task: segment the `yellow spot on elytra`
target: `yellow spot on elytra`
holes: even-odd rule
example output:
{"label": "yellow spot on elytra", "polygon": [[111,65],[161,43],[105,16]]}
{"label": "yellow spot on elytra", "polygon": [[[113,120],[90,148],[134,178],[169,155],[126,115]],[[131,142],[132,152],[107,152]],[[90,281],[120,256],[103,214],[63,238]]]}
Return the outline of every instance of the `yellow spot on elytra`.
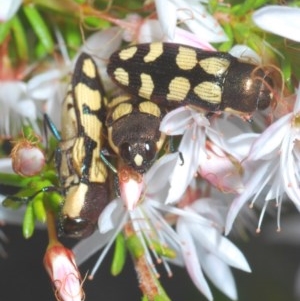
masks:
{"label": "yellow spot on elytra", "polygon": [[169,92],[167,95],[167,100],[174,101],[181,101],[185,99],[190,90],[190,83],[188,79],[183,77],[175,77],[170,83],[168,89],[169,87]]}
{"label": "yellow spot on elytra", "polygon": [[86,76],[90,77],[91,78],[95,78],[97,73],[96,68],[92,60],[90,59],[85,59],[83,63],[83,65],[82,69]]}
{"label": "yellow spot on elytra", "polygon": [[132,98],[128,95],[123,94],[125,95],[121,95],[114,98],[110,101],[109,102],[107,105],[108,108],[112,108],[119,104],[130,100]]}
{"label": "yellow spot on elytra", "polygon": [[127,71],[122,68],[117,68],[114,72],[114,77],[116,81],[125,86],[128,86],[129,82],[129,75]]}
{"label": "yellow spot on elytra", "polygon": [[101,95],[99,91],[100,90],[92,89],[85,84],[83,83],[79,83],[75,86],[74,91],[75,95],[77,103],[78,103],[78,107],[82,109],[83,105],[87,105],[91,110],[97,110],[101,108]]}
{"label": "yellow spot on elytra", "polygon": [[212,82],[204,81],[206,82],[202,82],[195,87],[194,90],[195,94],[200,98],[210,103],[217,104],[219,104],[221,101],[222,92],[221,87],[216,84]]}
{"label": "yellow spot on elytra", "polygon": [[147,113],[153,115],[160,118],[161,112],[158,106],[154,103],[150,101],[145,101],[139,104],[139,111],[143,113]]}
{"label": "yellow spot on elytra", "polygon": [[127,60],[133,57],[135,54],[137,50],[137,47],[135,46],[131,47],[130,47],[119,52],[119,56],[121,60]]}
{"label": "yellow spot on elytra", "polygon": [[197,55],[195,50],[191,49],[186,47],[180,46],[178,55],[176,57],[176,63],[179,68],[183,70],[190,70],[196,66],[198,62],[197,59]]}
{"label": "yellow spot on elytra", "polygon": [[211,57],[199,61],[199,64],[203,70],[207,73],[212,75],[219,76],[225,73],[227,70],[230,64],[230,61],[226,59],[222,58]]}
{"label": "yellow spot on elytra", "polygon": [[154,89],[154,84],[150,75],[143,73],[140,76],[141,82],[141,86],[139,90],[139,96],[149,99],[150,99],[151,96]]}
{"label": "yellow spot on elytra", "polygon": [[151,43],[150,45],[150,49],[147,55],[145,55],[144,60],[145,63],[153,62],[154,61],[159,57],[162,55],[163,51],[163,44],[158,42],[156,43]]}
{"label": "yellow spot on elytra", "polygon": [[112,118],[114,121],[122,117],[123,116],[127,115],[132,112],[132,105],[128,103],[120,103],[115,109],[112,115]]}

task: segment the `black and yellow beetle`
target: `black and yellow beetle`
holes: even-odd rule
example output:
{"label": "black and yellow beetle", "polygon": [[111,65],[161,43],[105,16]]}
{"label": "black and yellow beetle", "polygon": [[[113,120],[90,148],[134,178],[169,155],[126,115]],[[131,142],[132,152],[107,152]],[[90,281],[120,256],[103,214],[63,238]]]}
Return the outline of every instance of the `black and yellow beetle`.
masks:
{"label": "black and yellow beetle", "polygon": [[105,93],[94,61],[89,55],[82,53],[77,60],[73,76],[65,99],[62,106],[61,136],[48,119],[47,122],[52,132],[60,140],[59,146],[56,152],[55,160],[61,185],[65,199],[61,211],[60,227],[63,234],[72,237],[80,238],[90,235],[94,230],[97,224],[98,217],[108,202],[107,171],[106,165],[101,161],[100,154],[104,144],[103,128],[106,114],[106,110],[104,105],[105,99]]}
{"label": "black and yellow beetle", "polygon": [[156,102],[159,106],[176,107],[183,105],[189,105],[209,111],[229,111],[240,115],[250,114],[257,109],[262,110],[268,107],[272,99],[272,80],[263,69],[256,65],[241,61],[228,53],[204,51],[193,47],[170,43],[150,43],[134,45],[116,52],[111,56],[107,67],[107,72],[116,84],[132,95],[141,97]]}
{"label": "black and yellow beetle", "polygon": [[165,135],[159,131],[160,123],[166,111],[153,102],[138,97],[134,97],[127,95],[121,95],[108,102],[108,110],[107,112],[106,123],[108,135],[108,141],[110,146],[117,155],[119,155],[125,164],[131,167],[136,171],[141,174],[145,173],[154,161],[158,152],[161,148],[165,139]]}

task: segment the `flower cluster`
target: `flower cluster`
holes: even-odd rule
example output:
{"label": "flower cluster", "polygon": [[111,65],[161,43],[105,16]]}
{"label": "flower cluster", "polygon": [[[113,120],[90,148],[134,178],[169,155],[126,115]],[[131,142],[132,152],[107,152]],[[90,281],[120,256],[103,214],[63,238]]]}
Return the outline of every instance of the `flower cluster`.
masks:
{"label": "flower cluster", "polygon": [[[117,244],[120,250],[116,254],[114,275],[122,271],[124,251],[129,250],[139,281],[144,300],[170,300],[159,281],[158,264],[162,264],[168,276],[172,276],[172,264],[184,267],[195,286],[209,301],[214,299],[208,280],[231,300],[238,300],[237,290],[231,268],[252,272],[246,259],[237,246],[227,236],[234,230],[248,229],[252,226],[244,222],[255,219],[254,213],[243,206],[248,202],[261,212],[257,222],[259,232],[269,203],[274,203],[277,208],[277,226],[279,231],[282,207],[290,201],[300,210],[300,172],[299,168],[300,132],[300,77],[296,59],[289,55],[289,47],[276,45],[292,45],[299,48],[300,8],[289,6],[267,5],[267,1],[250,7],[244,2],[239,4],[175,0],[162,0],[148,1],[133,13],[113,6],[101,11],[97,6],[70,0],[65,3],[23,4],[19,1],[8,1],[1,11],[0,38],[0,141],[10,140],[16,145],[9,155],[0,153],[0,184],[16,186],[22,190],[2,201],[6,207],[18,208],[26,204],[23,232],[27,238],[32,235],[36,220],[47,224],[49,243],[44,259],[44,265],[51,279],[57,300],[84,300],[82,278],[77,267],[101,249],[101,253],[88,278],[92,279],[112,245]],[[158,41],[191,46],[207,51],[226,51],[232,55],[231,60],[257,66],[241,87],[248,93],[258,71],[263,73],[255,106],[259,108],[259,101],[269,94],[273,101],[265,108],[249,112],[244,109],[250,102],[238,94],[238,89],[221,99],[221,109],[211,112],[189,99],[182,105],[170,106],[160,123],[159,131],[168,138],[165,147],[156,157],[155,162],[146,173],[140,174],[114,154],[99,153],[99,160],[103,161],[117,185],[111,185],[111,199],[100,215],[97,228],[93,234],[77,243],[72,252],[57,241],[54,218],[60,219],[63,196],[78,184],[70,163],[77,156],[90,156],[86,152],[89,148],[83,146],[79,153],[72,153],[72,141],[81,136],[77,123],[78,137],[71,137],[68,150],[58,149],[57,153],[66,151],[66,162],[56,160],[58,176],[52,158],[58,142],[49,137],[50,133],[59,138],[61,104],[66,95],[70,76],[81,52],[89,53],[96,63],[108,97],[122,93],[105,72],[110,55],[126,44],[150,43]],[[225,54],[218,52],[217,56],[211,55],[210,66],[198,64],[209,73],[225,81],[230,71],[216,71]],[[58,17],[54,26],[43,18],[39,5],[66,15],[73,14],[74,20],[67,21],[65,27]],[[206,78],[200,94],[211,105],[218,101],[215,83]],[[40,41],[33,51],[25,44],[27,34]],[[7,222],[14,221],[10,215],[0,209],[0,218]],[[47,114],[49,131],[43,132],[43,114]],[[91,160],[85,160],[79,168],[82,175]],[[26,31],[21,23],[24,18],[33,26]],[[20,37],[14,39],[18,49],[11,49],[11,40],[18,32]],[[81,42],[81,32],[77,29],[79,22],[86,39]],[[66,192],[62,188],[71,177],[72,181]],[[238,82],[244,78],[233,78],[232,87]],[[87,186],[88,180],[83,175],[80,181]],[[99,29],[91,35],[88,28]],[[99,7],[105,6],[105,1],[99,1]],[[17,175],[11,175],[10,164]],[[70,206],[76,211],[79,204]],[[213,83],[214,89],[206,91]],[[25,134],[29,127],[31,135]]]}

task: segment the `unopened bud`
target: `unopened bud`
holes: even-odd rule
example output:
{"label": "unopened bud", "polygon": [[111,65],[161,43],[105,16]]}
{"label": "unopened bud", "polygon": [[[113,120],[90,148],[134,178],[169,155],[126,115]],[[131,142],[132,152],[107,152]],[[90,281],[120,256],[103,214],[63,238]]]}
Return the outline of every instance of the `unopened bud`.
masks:
{"label": "unopened bud", "polygon": [[22,176],[33,176],[39,174],[43,168],[45,164],[45,156],[43,151],[35,144],[25,139],[18,142],[17,143],[12,150],[11,154],[13,170],[18,174]]}
{"label": "unopened bud", "polygon": [[126,206],[128,210],[133,210],[140,199],[143,188],[144,187],[143,176],[131,168],[126,166],[124,166],[118,171],[119,183],[121,197]]}
{"label": "unopened bud", "polygon": [[50,277],[55,290],[55,294],[58,301],[80,301],[84,300],[84,294],[82,286],[81,276],[76,264],[73,252],[62,245],[58,243],[54,245],[49,247],[48,247],[44,257],[44,266]]}

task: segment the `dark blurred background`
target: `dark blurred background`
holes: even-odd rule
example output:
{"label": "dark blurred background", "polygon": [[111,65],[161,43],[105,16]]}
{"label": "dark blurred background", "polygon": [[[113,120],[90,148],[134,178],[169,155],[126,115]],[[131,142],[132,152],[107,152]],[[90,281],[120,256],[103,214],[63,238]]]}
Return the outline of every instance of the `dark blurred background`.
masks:
{"label": "dark blurred background", "polygon": [[[298,300],[293,297],[294,287],[294,277],[300,263],[300,247],[265,243],[262,234],[251,238],[248,243],[238,243],[239,248],[243,251],[248,260],[253,272],[249,274],[234,270],[235,277],[239,293],[239,301],[293,301]],[[55,300],[48,276],[44,270],[42,263],[44,251],[47,245],[47,236],[45,231],[37,230],[32,238],[28,240],[23,239],[20,226],[5,226],[1,228],[10,240],[5,247],[8,254],[8,259],[0,259],[0,301],[9,301],[29,300],[34,301],[50,301]],[[137,285],[137,280],[129,259],[121,276],[115,277],[110,275],[111,252],[97,273],[93,281],[85,280],[86,301],[99,300],[126,300],[137,301],[142,299]],[[202,301],[206,300],[194,287],[184,269],[172,266],[174,275],[170,280],[161,268],[161,279],[167,292],[173,301]],[[91,269],[97,258],[96,255],[81,267],[82,274]],[[223,301],[228,300],[217,291],[213,290],[215,301]],[[70,246],[73,242],[67,241]]]}

